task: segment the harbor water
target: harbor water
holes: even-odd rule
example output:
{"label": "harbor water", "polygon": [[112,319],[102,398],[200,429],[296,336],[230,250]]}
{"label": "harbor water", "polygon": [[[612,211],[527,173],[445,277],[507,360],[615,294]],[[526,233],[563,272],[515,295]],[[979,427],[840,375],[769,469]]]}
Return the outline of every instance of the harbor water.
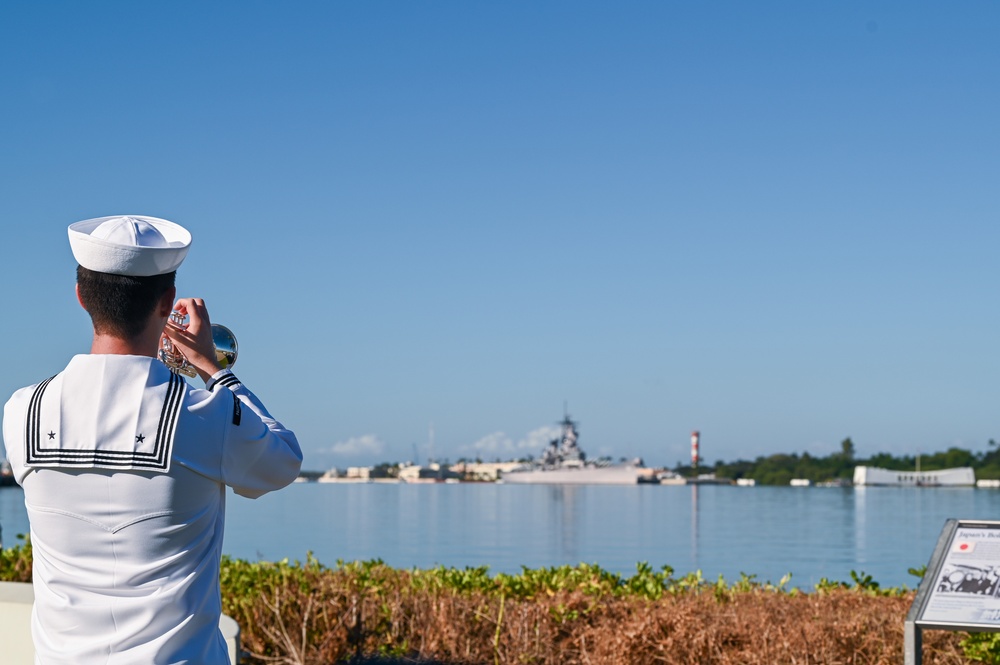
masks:
{"label": "harbor water", "polygon": [[[229,494],[224,550],[233,556],[253,560],[305,559],[308,551],[329,566],[340,560],[379,558],[396,567],[487,566],[494,572],[518,572],[522,566],[537,567],[588,562],[625,575],[635,570],[636,563],[644,560],[656,568],[668,564],[679,574],[700,570],[708,578],[737,579],[741,573],[756,575],[759,580],[776,582],[790,572],[793,586],[810,587],[821,579],[849,580],[851,570],[868,574],[884,586],[918,583],[906,570],[926,564],[945,519],[1000,519],[1000,491],[966,488],[820,488],[701,486],[572,486],[473,484],[338,484],[300,483],[253,501]],[[21,489],[0,487],[0,515],[5,545],[16,544],[16,534],[28,532]]]}

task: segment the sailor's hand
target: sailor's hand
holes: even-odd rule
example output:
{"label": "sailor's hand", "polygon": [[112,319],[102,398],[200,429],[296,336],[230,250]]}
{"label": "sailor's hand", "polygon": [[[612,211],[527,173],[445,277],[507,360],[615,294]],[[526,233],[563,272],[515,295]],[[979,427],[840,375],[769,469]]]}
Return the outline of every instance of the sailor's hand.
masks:
{"label": "sailor's hand", "polygon": [[202,298],[180,298],[174,305],[174,310],[188,317],[188,322],[181,327],[169,320],[164,329],[164,333],[181,352],[203,380],[207,382],[213,374],[222,369],[217,359],[209,314]]}

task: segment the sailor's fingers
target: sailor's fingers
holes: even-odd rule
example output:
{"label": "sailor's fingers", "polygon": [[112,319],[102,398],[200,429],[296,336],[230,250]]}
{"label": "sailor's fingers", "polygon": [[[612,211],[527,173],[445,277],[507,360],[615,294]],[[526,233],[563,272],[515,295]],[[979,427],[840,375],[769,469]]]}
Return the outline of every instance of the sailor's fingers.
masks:
{"label": "sailor's fingers", "polygon": [[187,316],[189,320],[189,325],[199,325],[203,323],[207,325],[209,318],[208,310],[203,299],[199,298],[180,298],[175,302],[174,309],[179,312]]}
{"label": "sailor's fingers", "polygon": [[181,326],[168,324],[163,331],[180,349],[189,362],[197,368],[203,368],[218,367],[209,315],[203,299],[199,298],[182,298],[175,301],[174,309],[188,317],[188,324]]}

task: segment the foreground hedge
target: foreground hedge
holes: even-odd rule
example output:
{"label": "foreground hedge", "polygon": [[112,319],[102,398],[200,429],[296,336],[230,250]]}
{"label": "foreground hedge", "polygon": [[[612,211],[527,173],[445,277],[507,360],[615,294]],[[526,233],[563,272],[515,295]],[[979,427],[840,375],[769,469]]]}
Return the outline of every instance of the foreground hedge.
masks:
{"label": "foreground hedge", "polygon": [[[811,594],[745,577],[733,583],[703,580],[698,573],[676,578],[668,567],[658,571],[640,563],[634,576],[624,577],[587,565],[522,571],[521,575],[489,575],[485,568],[399,571],[378,561],[342,563],[330,569],[310,558],[304,563],[255,563],[224,558],[221,575],[224,611],[240,622],[246,663],[327,664],[353,658],[382,656],[385,662],[588,664],[649,663],[743,665],[807,664],[879,665],[902,662],[904,618],[913,596],[905,589],[882,590],[869,577],[853,575],[853,583],[822,582]],[[968,664],[970,658],[995,663],[990,637],[975,637],[962,648],[963,635],[931,630],[924,635],[924,664]],[[0,579],[30,580],[30,544],[0,552]]]}

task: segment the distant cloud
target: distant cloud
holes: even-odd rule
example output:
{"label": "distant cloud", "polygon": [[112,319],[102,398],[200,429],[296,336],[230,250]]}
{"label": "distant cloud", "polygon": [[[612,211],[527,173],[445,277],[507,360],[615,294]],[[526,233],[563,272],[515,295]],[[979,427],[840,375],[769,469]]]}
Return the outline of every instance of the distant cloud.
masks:
{"label": "distant cloud", "polygon": [[385,444],[375,434],[367,434],[359,437],[352,437],[344,441],[340,441],[335,443],[329,448],[323,451],[347,457],[357,457],[365,455],[374,455],[381,454],[385,448]]}
{"label": "distant cloud", "polygon": [[461,446],[460,450],[466,453],[494,456],[517,455],[527,453],[538,456],[552,439],[558,438],[562,432],[559,426],[546,425],[533,430],[520,439],[516,441],[501,431],[489,434],[469,445]]}
{"label": "distant cloud", "polygon": [[493,454],[503,452],[510,452],[515,449],[512,440],[502,431],[486,435],[469,446],[462,446],[461,450],[470,450],[483,453]]}
{"label": "distant cloud", "polygon": [[817,440],[809,443],[806,447],[806,452],[814,456],[824,456],[828,455],[832,452],[840,452],[840,447],[836,445],[836,450],[827,442]]}

